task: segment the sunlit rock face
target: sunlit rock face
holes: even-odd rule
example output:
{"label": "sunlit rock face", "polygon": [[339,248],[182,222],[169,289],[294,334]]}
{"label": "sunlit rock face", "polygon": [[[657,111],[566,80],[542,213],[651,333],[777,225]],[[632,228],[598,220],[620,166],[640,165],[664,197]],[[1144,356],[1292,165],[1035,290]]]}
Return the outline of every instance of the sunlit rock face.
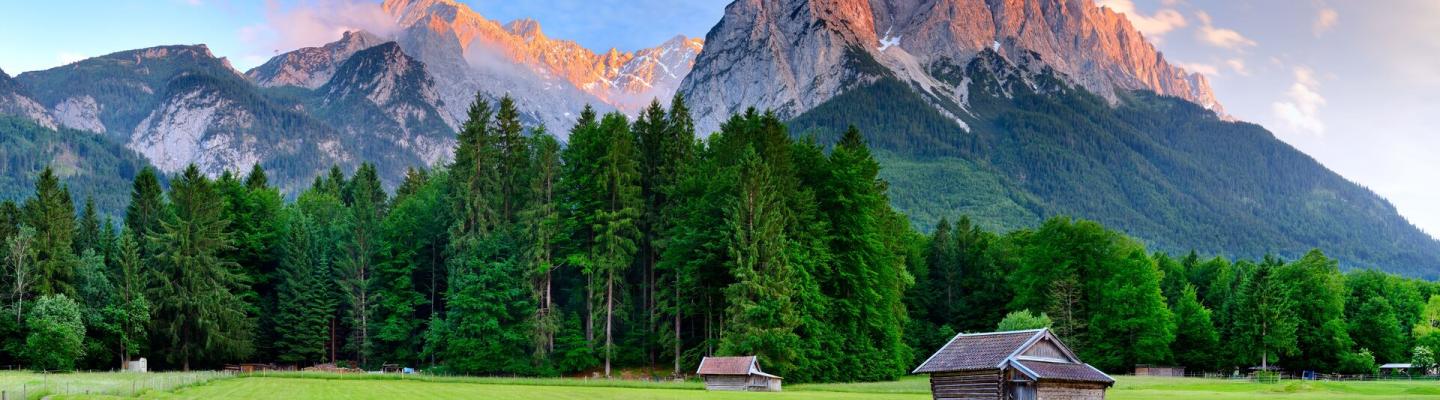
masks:
{"label": "sunlit rock face", "polygon": [[530,123],[543,123],[552,127],[551,131],[562,136],[586,104],[591,105],[602,111],[617,110],[633,113],[654,99],[668,101],[690,70],[703,45],[700,39],[677,36],[655,47],[631,51],[610,50],[599,54],[573,41],[548,37],[537,21],[524,19],[503,23],[487,19],[465,5],[447,0],[387,0],[381,8],[396,19],[398,27],[395,39],[407,53],[422,61],[435,78],[440,95],[453,115],[461,115],[477,93],[492,99],[508,94],[516,98],[524,116]]}
{"label": "sunlit rock face", "polygon": [[1033,57],[1079,85],[1113,100],[1119,90],[1143,89],[1192,101],[1223,114],[1205,78],[1170,64],[1121,14],[1096,6],[1092,0],[741,0],[731,3],[720,23],[711,31],[691,73],[679,86],[693,101],[699,127],[714,130],[725,116],[751,106],[774,109],[782,116],[795,116],[841,93],[884,76],[895,76],[932,95],[964,104],[967,89],[935,74],[946,66],[964,65],[987,48],[1012,61]]}

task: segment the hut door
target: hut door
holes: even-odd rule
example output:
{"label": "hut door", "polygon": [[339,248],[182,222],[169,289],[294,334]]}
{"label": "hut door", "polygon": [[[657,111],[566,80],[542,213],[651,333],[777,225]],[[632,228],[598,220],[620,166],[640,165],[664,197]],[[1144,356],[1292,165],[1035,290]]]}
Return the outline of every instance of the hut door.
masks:
{"label": "hut door", "polygon": [[1018,382],[1011,382],[1010,389],[1010,394],[1009,398],[1012,400],[1037,400],[1036,389],[1033,383],[1020,381]]}

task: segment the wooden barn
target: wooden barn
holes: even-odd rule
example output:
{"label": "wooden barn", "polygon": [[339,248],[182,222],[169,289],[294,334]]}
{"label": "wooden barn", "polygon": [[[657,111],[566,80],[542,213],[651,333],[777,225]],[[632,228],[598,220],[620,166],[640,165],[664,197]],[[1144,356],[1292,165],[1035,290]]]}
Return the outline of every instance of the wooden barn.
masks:
{"label": "wooden barn", "polygon": [[929,374],[933,398],[937,400],[1099,400],[1105,398],[1105,391],[1115,383],[1111,377],[1083,362],[1048,329],[987,333],[961,334],[956,336],[912,372],[918,374]]}
{"label": "wooden barn", "polygon": [[757,357],[753,356],[745,357],[707,357],[703,358],[698,369],[697,374],[703,379],[707,390],[760,391],[781,391],[781,384],[782,378],[763,372],[760,368]]}

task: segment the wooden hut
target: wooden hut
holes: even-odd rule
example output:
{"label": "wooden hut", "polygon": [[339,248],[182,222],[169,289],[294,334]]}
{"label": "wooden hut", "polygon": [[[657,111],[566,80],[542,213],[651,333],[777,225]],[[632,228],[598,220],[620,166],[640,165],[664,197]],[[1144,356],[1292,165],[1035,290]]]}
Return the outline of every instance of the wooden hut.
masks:
{"label": "wooden hut", "polygon": [[707,357],[703,358],[696,373],[705,381],[706,390],[761,391],[781,391],[781,377],[765,373],[760,368],[757,357],[753,356],[744,357]]}
{"label": "wooden hut", "polygon": [[1106,389],[1115,384],[1113,379],[1097,369],[1080,361],[1075,354],[1047,329],[957,335],[911,373],[929,373],[933,399],[996,400],[1099,400],[1104,398]]}
{"label": "wooden hut", "polygon": [[1185,377],[1185,367],[1181,366],[1167,366],[1144,364],[1137,364],[1135,368],[1134,374],[1138,376],[1151,376],[1174,377]]}

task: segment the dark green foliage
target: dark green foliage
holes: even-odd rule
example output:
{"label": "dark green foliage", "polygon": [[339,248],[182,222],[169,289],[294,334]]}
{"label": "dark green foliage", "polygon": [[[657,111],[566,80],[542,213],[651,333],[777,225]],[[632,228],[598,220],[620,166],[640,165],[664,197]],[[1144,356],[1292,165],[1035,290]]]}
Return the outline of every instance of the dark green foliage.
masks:
{"label": "dark green foliage", "polygon": [[830,180],[820,189],[821,209],[828,213],[831,229],[829,248],[835,257],[832,274],[817,276],[822,291],[830,298],[831,328],[843,338],[838,352],[846,355],[834,368],[843,371],[853,371],[852,380],[878,380],[893,379],[903,374],[910,359],[909,350],[901,340],[901,330],[907,318],[901,300],[910,278],[904,268],[903,259],[886,250],[886,238],[882,236],[888,208],[883,183],[878,178],[879,165],[871,155],[858,131],[852,127],[842,138],[829,157]]}
{"label": "dark green foliage", "polygon": [[[159,230],[161,221],[165,219],[170,209],[164,197],[164,191],[155,170],[147,167],[141,170],[133,180],[129,203],[125,210],[124,224],[128,232],[138,237],[143,237],[151,235]],[[142,256],[148,256],[149,252],[145,251],[146,245],[141,242]]]}
{"label": "dark green foliage", "polygon": [[241,274],[235,262],[221,257],[222,253],[232,248],[233,235],[223,214],[224,201],[213,182],[192,165],[173,182],[169,195],[174,210],[147,239],[157,248],[148,297],[154,300],[154,328],[168,360],[188,370],[192,360],[212,360],[247,357],[252,350],[253,322],[246,317],[245,304],[239,294],[247,289],[247,277]]}
{"label": "dark green foliage", "polygon": [[492,125],[488,102],[478,96],[461,131],[452,171],[454,182],[450,199],[455,217],[451,222],[450,233],[445,323],[441,325],[432,324],[432,335],[441,342],[432,345],[447,367],[460,372],[477,373],[517,373],[533,371],[527,356],[530,342],[525,322],[533,315],[534,304],[530,302],[526,271],[517,252],[517,229],[505,220],[505,177],[501,175],[505,142],[499,127]]}
{"label": "dark green foliage", "polygon": [[115,292],[114,301],[108,311],[112,327],[114,350],[122,363],[130,360],[133,355],[140,353],[148,334],[147,328],[151,320],[150,307],[151,301],[144,295],[147,282],[140,252],[141,245],[131,233],[122,231],[117,240],[116,250],[114,258],[116,278],[114,282]]}
{"label": "dark green foliage", "polygon": [[274,342],[271,346],[278,361],[290,363],[313,363],[328,359],[331,323],[337,304],[331,273],[333,258],[337,256],[334,244],[321,226],[299,207],[291,206],[282,211],[280,263],[274,287],[276,302],[274,321]]}
{"label": "dark green foliage", "polygon": [[731,232],[728,242],[729,269],[736,282],[723,290],[727,299],[725,327],[718,351],[725,354],[752,354],[760,356],[776,373],[789,373],[797,363],[797,348],[801,342],[795,331],[800,322],[794,299],[791,294],[798,287],[786,251],[790,243],[784,232],[784,219],[779,213],[783,206],[777,197],[773,179],[767,167],[753,151],[745,151],[738,163],[739,184],[734,203],[729,206],[728,228]]}
{"label": "dark green foliage", "polygon": [[74,208],[68,187],[62,186],[51,168],[48,167],[42,170],[35,184],[35,197],[26,201],[23,206],[22,224],[35,228],[36,236],[34,246],[37,269],[36,292],[42,295],[55,294],[74,294],[73,282],[75,266],[78,261],[72,247],[72,242],[75,231]]}

